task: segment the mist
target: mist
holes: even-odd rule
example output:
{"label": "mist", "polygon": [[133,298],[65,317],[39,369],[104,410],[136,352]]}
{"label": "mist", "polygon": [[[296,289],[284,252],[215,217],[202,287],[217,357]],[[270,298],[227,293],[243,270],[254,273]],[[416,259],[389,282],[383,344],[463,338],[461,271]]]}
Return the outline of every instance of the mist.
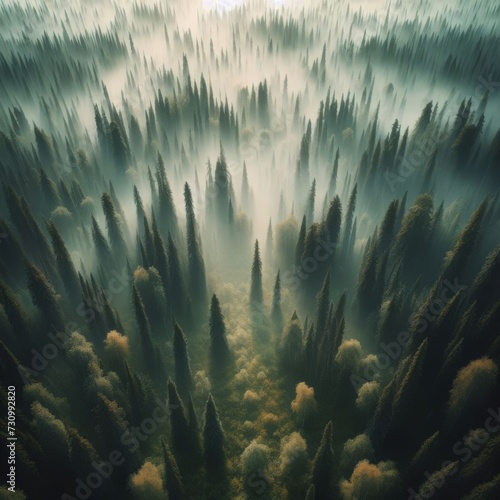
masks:
{"label": "mist", "polygon": [[208,0],[188,2],[38,1],[4,1],[0,7],[0,344],[4,434],[10,451],[2,493],[21,499],[268,499],[497,498],[499,437],[496,426],[499,401],[500,207],[499,33],[500,8],[491,2],[251,0]]}

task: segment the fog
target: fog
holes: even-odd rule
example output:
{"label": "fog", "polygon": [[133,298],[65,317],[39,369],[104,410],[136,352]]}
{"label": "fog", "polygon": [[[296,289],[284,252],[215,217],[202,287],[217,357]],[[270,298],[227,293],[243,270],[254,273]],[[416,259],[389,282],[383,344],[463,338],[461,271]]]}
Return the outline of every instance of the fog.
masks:
{"label": "fog", "polygon": [[[491,445],[456,466],[460,473],[441,483],[423,472],[438,473],[456,460],[454,443],[466,436],[474,442],[490,410],[498,408],[500,345],[497,338],[499,303],[500,71],[497,66],[500,8],[489,1],[383,1],[231,0],[114,2],[114,1],[4,1],[0,7],[0,311],[3,388],[14,386],[18,437],[14,485],[5,483],[22,498],[281,498],[285,499],[424,498],[425,487],[439,498],[493,498],[499,482],[494,460],[499,437],[487,429]],[[124,462],[113,466],[112,452],[118,451]],[[98,463],[112,468],[107,477]]]}

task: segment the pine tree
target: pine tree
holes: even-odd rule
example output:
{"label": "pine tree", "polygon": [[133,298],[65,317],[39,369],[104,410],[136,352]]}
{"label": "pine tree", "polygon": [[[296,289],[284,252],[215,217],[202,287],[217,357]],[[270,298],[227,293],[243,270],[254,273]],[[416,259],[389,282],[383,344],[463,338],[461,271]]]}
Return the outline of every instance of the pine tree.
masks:
{"label": "pine tree", "polygon": [[201,250],[201,245],[199,241],[198,230],[195,217],[191,192],[189,185],[185,182],[184,190],[184,194],[186,213],[186,231],[188,254],[189,293],[192,298],[200,308],[205,303],[206,297],[206,285],[205,266]]}
{"label": "pine tree", "polygon": [[314,458],[312,465],[313,474],[312,475],[312,482],[315,488],[316,498],[321,499],[329,500],[333,498],[333,488],[334,464],[332,439],[333,425],[330,420],[325,427],[322,437],[321,443]]}
{"label": "pine tree", "polygon": [[297,242],[295,250],[295,265],[300,266],[302,262],[302,257],[304,252],[306,233],[307,230],[306,225],[306,219],[305,214],[302,219],[301,225]]}
{"label": "pine tree", "polygon": [[340,233],[341,229],[342,211],[342,207],[339,196],[335,196],[329,207],[325,220],[323,224],[322,231],[326,240],[329,244],[327,248],[332,249],[330,258],[329,256],[330,268],[331,270],[335,261],[336,252],[339,244]]}
{"label": "pine tree", "polygon": [[278,270],[276,277],[274,286],[273,291],[273,299],[271,313],[271,318],[273,322],[275,328],[277,332],[281,332],[283,325],[283,314],[281,308],[281,286],[280,271]]}
{"label": "pine tree", "polygon": [[377,268],[378,258],[376,245],[373,242],[369,247],[367,243],[367,247],[366,252],[360,269],[356,291],[356,299],[363,312],[371,312],[373,307],[375,306],[374,293],[376,285],[377,273]]}
{"label": "pine tree", "polygon": [[133,284],[132,287],[133,302],[135,314],[142,346],[144,367],[145,369],[149,368],[153,365],[154,367],[154,351],[151,337],[150,326],[143,303],[135,284]]}
{"label": "pine tree", "polygon": [[252,265],[251,276],[250,301],[250,305],[257,304],[262,304],[263,300],[262,277],[262,264],[260,256],[259,245],[258,240],[256,240],[254,248],[254,256]]}
{"label": "pine tree", "polygon": [[189,425],[186,416],[185,409],[174,382],[169,378],[167,382],[168,403],[170,414],[171,441],[174,454],[180,466],[181,470],[189,469],[190,455],[189,442],[190,444],[190,436]]}
{"label": "pine tree", "polygon": [[203,461],[203,454],[200,441],[200,430],[192,397],[193,396],[189,395],[188,402],[188,421],[190,436],[191,459],[195,468],[202,465]]}
{"label": "pine tree", "polygon": [[204,417],[203,437],[204,445],[204,455],[205,469],[208,475],[218,476],[223,475],[225,471],[226,461],[224,447],[224,434],[215,403],[211,395],[209,395],[206,405]]}
{"label": "pine tree", "polygon": [[187,341],[184,334],[176,322],[174,325],[174,332],[173,347],[175,367],[175,381],[180,393],[184,400],[186,400],[189,392],[192,388],[193,384],[187,347]]}
{"label": "pine tree", "polygon": [[112,265],[113,259],[109,245],[96,220],[92,214],[92,235],[98,259],[100,263],[104,269],[109,269]]}
{"label": "pine tree", "polygon": [[59,232],[53,222],[49,222],[48,228],[52,241],[55,256],[60,275],[72,303],[75,305],[79,304],[81,297],[81,291],[77,274],[69,253]]}
{"label": "pine tree", "polygon": [[215,185],[215,205],[218,222],[223,223],[226,219],[230,195],[229,191],[230,177],[225,156],[224,150],[221,142],[220,147],[220,154],[216,163],[214,183]]}
{"label": "pine tree", "polygon": [[267,231],[266,246],[266,262],[268,265],[272,264],[273,260],[273,232],[271,220],[270,218]]}
{"label": "pine tree", "polygon": [[341,262],[344,263],[348,257],[348,253],[349,243],[351,236],[352,225],[353,221],[356,204],[357,196],[357,185],[356,183],[351,192],[349,199],[343,227],[342,237],[341,258]]}
{"label": "pine tree", "polygon": [[11,326],[12,331],[23,348],[29,348],[24,352],[29,352],[31,335],[30,332],[30,326],[28,316],[26,311],[13,292],[1,279],[0,281],[0,304],[2,305]]}
{"label": "pine tree", "polygon": [[112,151],[116,169],[119,174],[123,175],[127,170],[130,158],[130,150],[126,136],[117,122],[113,120],[109,126],[109,131]]}
{"label": "pine tree", "polygon": [[99,392],[96,406],[93,411],[98,435],[102,450],[112,449],[116,449],[118,442],[119,450],[123,455],[125,459],[124,465],[117,470],[117,474],[120,480],[124,481],[127,476],[136,471],[140,464],[137,451],[129,446],[123,446],[122,437],[130,432],[128,429],[128,424],[124,417],[124,412],[117,402],[111,400]]}
{"label": "pine tree", "polygon": [[458,276],[462,276],[464,270],[467,262],[475,247],[480,236],[481,224],[485,214],[487,206],[487,202],[483,201],[475,211],[470,218],[463,230],[458,237],[453,249],[446,254],[443,264],[442,272],[442,276],[453,277]]}
{"label": "pine tree", "polygon": [[167,178],[165,167],[163,162],[162,155],[158,154],[156,170],[156,180],[158,188],[158,211],[160,222],[159,228],[162,237],[165,241],[169,232],[171,233],[174,240],[178,240],[179,231],[176,211],[172,193],[169,182]]}
{"label": "pine tree", "polygon": [[211,352],[211,358],[214,368],[228,361],[230,356],[229,348],[226,337],[226,327],[224,322],[224,318],[221,311],[219,301],[215,293],[212,298],[211,304],[209,324],[210,326]]}
{"label": "pine tree", "polygon": [[328,270],[324,280],[322,288],[317,298],[317,308],[316,331],[316,338],[322,338],[324,334],[328,319],[328,313],[330,306],[330,271]]}
{"label": "pine tree", "polygon": [[170,289],[169,296],[171,299],[174,312],[182,317],[185,313],[187,298],[187,294],[182,270],[177,248],[169,232],[168,239],[168,246],[167,246],[169,278]]}
{"label": "pine tree", "polygon": [[185,494],[182,478],[178,468],[176,460],[165,443],[163,439],[161,439],[161,443],[164,467],[164,489],[167,491],[169,500],[184,500]]}
{"label": "pine tree", "polygon": [[313,180],[308,196],[306,206],[306,219],[312,223],[314,220],[314,213],[316,193],[316,179],[313,179]]}
{"label": "pine tree", "polygon": [[110,195],[104,192],[101,199],[103,211],[105,216],[109,240],[115,257],[121,260],[125,260],[127,253],[127,249],[123,233],[121,222],[115,208]]}
{"label": "pine tree", "polygon": [[383,253],[384,252],[389,249],[393,238],[398,211],[398,207],[399,203],[398,200],[392,200],[385,214],[382,222],[380,228],[378,240],[378,244],[379,252]]}
{"label": "pine tree", "polygon": [[29,289],[33,304],[37,306],[49,325],[57,331],[62,331],[64,324],[62,312],[59,303],[58,297],[54,289],[46,276],[42,273],[38,267],[28,262],[26,262],[26,269]]}

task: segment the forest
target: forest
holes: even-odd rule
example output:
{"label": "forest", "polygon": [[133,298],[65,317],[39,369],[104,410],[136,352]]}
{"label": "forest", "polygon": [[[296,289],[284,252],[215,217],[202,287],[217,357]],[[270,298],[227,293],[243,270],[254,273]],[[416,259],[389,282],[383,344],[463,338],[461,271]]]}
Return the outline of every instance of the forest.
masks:
{"label": "forest", "polygon": [[188,0],[6,0],[0,3],[0,425],[2,441],[0,500],[497,500],[500,496],[500,84],[500,4],[492,0]]}

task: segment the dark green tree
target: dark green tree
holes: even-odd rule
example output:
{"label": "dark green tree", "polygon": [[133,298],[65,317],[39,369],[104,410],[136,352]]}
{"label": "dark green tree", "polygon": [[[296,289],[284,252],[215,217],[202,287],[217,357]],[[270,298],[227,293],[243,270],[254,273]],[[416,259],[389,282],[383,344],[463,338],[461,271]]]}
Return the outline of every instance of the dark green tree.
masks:
{"label": "dark green tree", "polygon": [[37,306],[49,325],[58,331],[62,331],[64,327],[64,323],[62,311],[59,303],[59,299],[54,289],[46,276],[42,273],[38,267],[28,262],[26,264],[27,282],[29,291],[34,305]]}
{"label": "dark green tree", "polygon": [[69,296],[71,301],[74,305],[79,305],[81,298],[81,290],[77,274],[73,262],[61,236],[57,228],[53,222],[48,223],[48,230],[52,239],[52,243],[58,269],[66,290]]}
{"label": "dark green tree", "polygon": [[189,291],[192,298],[200,307],[205,303],[206,297],[206,280],[204,259],[203,258],[193,206],[192,194],[188,183],[185,183],[184,190],[184,194],[186,213],[186,231],[188,254]]}
{"label": "dark green tree", "polygon": [[187,347],[187,341],[184,334],[178,324],[174,323],[174,330],[173,347],[175,367],[175,381],[179,391],[184,400],[186,400],[189,392],[192,388],[193,384],[189,358]]}
{"label": "dark green tree", "polygon": [[251,273],[250,301],[250,305],[257,304],[262,304],[263,300],[262,277],[262,262],[260,257],[259,244],[257,239],[254,246],[254,254]]}
{"label": "dark green tree", "polygon": [[127,253],[127,249],[123,233],[122,224],[116,211],[110,195],[104,192],[101,199],[103,211],[105,216],[109,240],[115,257],[122,261],[126,260]]}
{"label": "dark green tree", "polygon": [[169,500],[182,500],[186,499],[182,478],[178,468],[176,460],[165,443],[163,439],[161,439],[161,443],[164,467],[164,489],[167,491]]}
{"label": "dark green tree", "polygon": [[204,419],[203,435],[204,449],[204,460],[206,473],[217,477],[225,474],[226,460],[224,448],[224,444],[225,438],[221,423],[215,403],[210,394],[206,404]]}
{"label": "dark green tree", "polygon": [[315,490],[316,498],[328,500],[332,499],[334,493],[333,488],[334,466],[333,445],[332,443],[333,425],[330,420],[325,427],[320,445],[312,463],[312,480]]}
{"label": "dark green tree", "polygon": [[133,302],[136,320],[139,332],[143,354],[143,365],[146,370],[155,364],[155,358],[153,345],[151,337],[150,325],[145,311],[144,304],[134,283],[132,287]]}
{"label": "dark green tree", "polygon": [[273,291],[273,299],[271,311],[271,318],[273,322],[275,328],[277,332],[281,332],[283,325],[283,315],[281,307],[281,286],[280,271],[278,270],[276,277],[274,286]]}
{"label": "dark green tree", "polygon": [[228,361],[230,356],[229,348],[226,337],[226,328],[223,315],[222,314],[219,301],[216,295],[214,294],[211,301],[210,317],[209,321],[210,329],[210,336],[211,344],[210,348],[211,352],[211,358],[214,368]]}

